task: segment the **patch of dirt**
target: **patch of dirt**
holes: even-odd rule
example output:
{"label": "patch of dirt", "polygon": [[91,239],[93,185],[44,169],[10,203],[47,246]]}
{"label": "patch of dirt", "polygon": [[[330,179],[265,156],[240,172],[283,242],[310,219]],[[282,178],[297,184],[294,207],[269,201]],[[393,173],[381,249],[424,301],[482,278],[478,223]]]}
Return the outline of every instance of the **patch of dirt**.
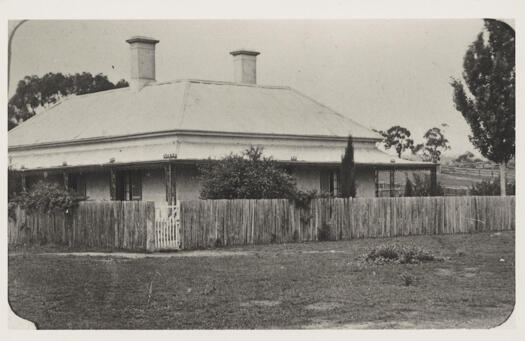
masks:
{"label": "patch of dirt", "polygon": [[311,304],[310,304],[305,307],[306,309],[311,310],[322,311],[326,311],[334,309],[343,306],[343,304],[342,303],[332,302],[319,302]]}
{"label": "patch of dirt", "polygon": [[337,250],[308,250],[306,251],[302,251],[299,253],[308,254],[312,254],[329,253],[346,253],[345,251]]}
{"label": "patch of dirt", "polygon": [[[196,250],[194,251],[181,251],[157,253],[139,253],[117,252],[72,252],[50,253],[45,253],[39,254],[45,256],[78,256],[101,257],[113,257],[134,259],[149,258],[159,258],[182,257],[216,257],[239,256],[244,256],[253,255],[253,252],[245,251],[235,251],[213,250]],[[10,256],[19,256],[19,254],[10,254]]]}
{"label": "patch of dirt", "polygon": [[402,329],[412,329],[417,327],[415,323],[404,321],[387,322],[385,321],[370,322],[348,323],[336,323],[332,321],[320,319],[315,319],[311,324],[303,326],[303,328],[308,329],[395,329],[393,328]]}
{"label": "patch of dirt", "polygon": [[448,269],[440,268],[436,270],[436,274],[440,276],[451,276],[453,272]]}
{"label": "patch of dirt", "polygon": [[249,301],[240,303],[240,306],[243,307],[251,307],[255,306],[262,307],[273,307],[278,305],[281,304],[281,301],[263,300],[251,300],[253,301]]}
{"label": "patch of dirt", "polygon": [[314,319],[310,324],[302,326],[301,328],[308,329],[442,329],[473,328],[478,329],[501,328],[515,328],[515,321],[512,317],[509,321],[502,321],[500,316],[496,317],[469,319],[464,321],[454,320],[443,320],[439,321],[431,320],[420,320],[412,322],[408,321],[368,321],[352,323],[336,322],[323,319]]}
{"label": "patch of dirt", "polygon": [[466,272],[462,275],[467,278],[472,278],[476,276],[477,276],[478,267],[467,267],[463,269]]}

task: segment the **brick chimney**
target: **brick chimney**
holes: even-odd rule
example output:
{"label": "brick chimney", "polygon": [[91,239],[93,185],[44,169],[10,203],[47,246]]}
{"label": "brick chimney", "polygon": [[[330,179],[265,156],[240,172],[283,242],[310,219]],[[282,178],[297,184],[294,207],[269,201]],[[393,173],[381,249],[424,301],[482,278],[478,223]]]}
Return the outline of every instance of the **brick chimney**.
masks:
{"label": "brick chimney", "polygon": [[130,86],[134,91],[139,91],[148,84],[155,82],[155,45],[160,41],[147,37],[139,36],[135,36],[125,41],[130,45],[131,58],[130,62],[131,66],[131,73]]}
{"label": "brick chimney", "polygon": [[255,51],[243,50],[237,50],[229,53],[234,57],[234,81],[237,83],[256,84],[256,58],[260,53]]}

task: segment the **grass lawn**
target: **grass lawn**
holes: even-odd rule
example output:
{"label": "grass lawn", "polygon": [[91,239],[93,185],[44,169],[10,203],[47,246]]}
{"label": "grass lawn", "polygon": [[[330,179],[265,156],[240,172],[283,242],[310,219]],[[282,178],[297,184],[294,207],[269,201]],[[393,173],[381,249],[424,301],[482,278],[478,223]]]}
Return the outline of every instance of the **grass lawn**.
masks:
{"label": "grass lawn", "polygon": [[[203,253],[193,252],[194,257],[157,257],[125,258],[113,256],[98,257],[44,254],[18,251],[9,255],[9,299],[12,309],[20,316],[36,323],[38,328],[51,329],[79,328],[128,329],[291,328],[485,328],[498,326],[511,314],[515,299],[514,232],[504,232],[497,234],[484,233],[468,235],[421,236],[388,239],[364,239],[350,241],[240,247]],[[360,266],[356,258],[373,247],[392,240],[402,243],[413,243],[444,257],[449,257],[445,261],[411,265],[396,264]],[[406,271],[416,279],[412,285],[406,287],[400,275]]]}

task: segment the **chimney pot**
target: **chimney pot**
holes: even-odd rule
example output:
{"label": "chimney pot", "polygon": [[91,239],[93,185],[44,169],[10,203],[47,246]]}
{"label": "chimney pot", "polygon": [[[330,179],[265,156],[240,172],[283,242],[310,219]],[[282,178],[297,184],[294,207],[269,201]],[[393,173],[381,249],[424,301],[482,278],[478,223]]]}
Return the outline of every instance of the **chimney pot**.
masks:
{"label": "chimney pot", "polygon": [[260,53],[256,51],[244,50],[237,50],[229,53],[234,57],[234,82],[239,83],[256,84],[256,58]]}
{"label": "chimney pot", "polygon": [[150,83],[155,82],[155,46],[159,41],[152,38],[141,36],[135,36],[125,41],[130,45],[131,59],[131,74],[130,85],[134,90],[139,91],[145,86]]}

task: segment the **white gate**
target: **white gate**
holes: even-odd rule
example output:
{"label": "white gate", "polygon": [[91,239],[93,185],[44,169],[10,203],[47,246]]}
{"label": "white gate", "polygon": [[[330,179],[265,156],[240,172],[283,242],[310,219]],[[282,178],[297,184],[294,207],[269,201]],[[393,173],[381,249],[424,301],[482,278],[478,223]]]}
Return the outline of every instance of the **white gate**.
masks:
{"label": "white gate", "polygon": [[155,207],[155,250],[176,250],[180,248],[180,205],[162,205],[164,206]]}

